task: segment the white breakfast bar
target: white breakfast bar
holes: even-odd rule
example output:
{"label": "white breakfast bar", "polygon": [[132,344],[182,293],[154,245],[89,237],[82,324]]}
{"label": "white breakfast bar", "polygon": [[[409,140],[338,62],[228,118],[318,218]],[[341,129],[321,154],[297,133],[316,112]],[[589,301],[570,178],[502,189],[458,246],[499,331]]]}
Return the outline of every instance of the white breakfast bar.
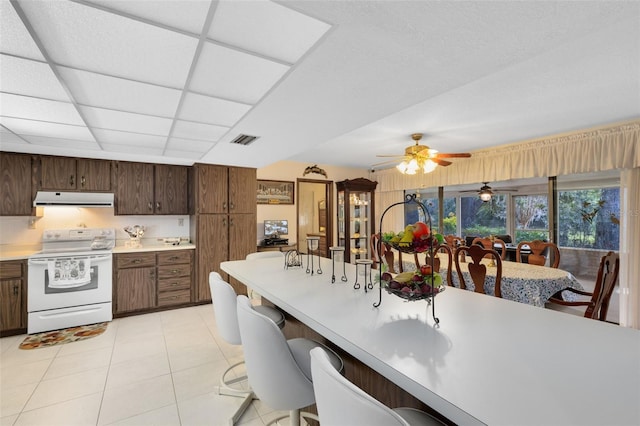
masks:
{"label": "white breakfast bar", "polygon": [[348,281],[331,284],[331,260],[322,258],[322,275],[305,273],[305,267],[285,270],[282,260],[274,258],[248,261],[229,261],[221,264],[221,269],[256,291],[290,315],[456,424],[521,425],[640,425],[640,331],[450,287],[436,298],[435,312],[441,323],[436,328],[426,301],[408,302],[382,291],[382,304],[377,308],[372,307],[378,300],[378,287],[366,294],[363,289],[354,290],[355,266],[346,264]]}

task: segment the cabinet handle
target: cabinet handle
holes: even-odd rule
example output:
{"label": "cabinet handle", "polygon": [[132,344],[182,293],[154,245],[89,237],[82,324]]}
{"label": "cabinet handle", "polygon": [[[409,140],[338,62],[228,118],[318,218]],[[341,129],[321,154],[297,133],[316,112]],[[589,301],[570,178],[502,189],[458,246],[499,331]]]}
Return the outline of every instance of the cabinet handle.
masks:
{"label": "cabinet handle", "polygon": [[14,295],[18,295],[19,293],[19,289],[17,284],[14,284],[13,289],[13,293]]}
{"label": "cabinet handle", "polygon": [[84,188],[86,185],[86,180],[85,176],[82,176],[81,179],[81,186]]}
{"label": "cabinet handle", "polygon": [[161,204],[160,202],[156,202],[156,210],[161,210]]}
{"label": "cabinet handle", "polygon": [[230,203],[230,210],[236,209],[235,208],[234,203]]}
{"label": "cabinet handle", "polygon": [[178,282],[174,282],[169,285],[173,286],[177,286],[178,284]]}
{"label": "cabinet handle", "polygon": [[133,258],[132,263],[137,264],[142,262],[142,259],[136,258],[138,259],[134,259]]}
{"label": "cabinet handle", "polygon": [[152,202],[149,202],[148,205],[148,210],[151,210],[149,211],[153,210],[153,206]]}
{"label": "cabinet handle", "polygon": [[233,226],[234,224],[233,218],[230,218],[229,222],[230,226]]}
{"label": "cabinet handle", "polygon": [[179,270],[175,269],[171,271],[174,275],[175,274],[179,272]]}
{"label": "cabinet handle", "polygon": [[150,277],[151,279],[155,279],[155,272],[156,271],[152,270],[150,272]]}
{"label": "cabinet handle", "polygon": [[75,185],[74,180],[74,175],[70,175],[70,179],[69,182],[70,186],[74,186]]}
{"label": "cabinet handle", "polygon": [[180,258],[177,256],[173,256],[168,259],[170,260],[177,260]]}
{"label": "cabinet handle", "polygon": [[227,209],[227,202],[225,201],[222,206],[223,207],[223,211],[226,211]]}
{"label": "cabinet handle", "polygon": [[223,220],[223,226],[227,226],[227,220],[225,217]]}

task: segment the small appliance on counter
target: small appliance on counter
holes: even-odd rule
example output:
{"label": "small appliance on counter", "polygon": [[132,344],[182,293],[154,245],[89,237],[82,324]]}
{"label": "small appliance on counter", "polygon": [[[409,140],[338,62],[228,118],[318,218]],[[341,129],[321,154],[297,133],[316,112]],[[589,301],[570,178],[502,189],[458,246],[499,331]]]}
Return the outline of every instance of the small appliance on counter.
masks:
{"label": "small appliance on counter", "polygon": [[131,226],[128,226],[122,229],[130,236],[130,240],[125,243],[125,247],[134,248],[141,248],[142,246],[140,240],[143,235],[145,231],[145,227],[140,225],[135,225]]}

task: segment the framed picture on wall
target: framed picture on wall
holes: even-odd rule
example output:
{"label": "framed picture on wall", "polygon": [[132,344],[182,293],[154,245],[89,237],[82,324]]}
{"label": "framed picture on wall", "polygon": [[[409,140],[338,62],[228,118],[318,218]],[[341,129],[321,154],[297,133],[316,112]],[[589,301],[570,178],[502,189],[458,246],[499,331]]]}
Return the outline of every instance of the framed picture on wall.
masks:
{"label": "framed picture on wall", "polygon": [[257,204],[294,204],[294,182],[290,181],[266,180],[257,180]]}

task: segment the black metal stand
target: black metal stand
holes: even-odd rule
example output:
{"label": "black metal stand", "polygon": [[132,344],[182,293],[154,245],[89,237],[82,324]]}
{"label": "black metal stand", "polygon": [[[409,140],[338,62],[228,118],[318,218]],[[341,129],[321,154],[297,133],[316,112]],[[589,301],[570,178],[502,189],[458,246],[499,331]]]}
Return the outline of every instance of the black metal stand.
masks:
{"label": "black metal stand", "polygon": [[[382,253],[381,248],[383,243],[382,238],[382,223],[385,215],[392,207],[413,203],[417,204],[422,211],[426,219],[427,219],[430,233],[432,232],[432,218],[425,205],[420,201],[416,199],[416,194],[406,194],[404,202],[398,202],[390,205],[384,210],[380,218],[380,227],[378,228],[380,233],[380,238],[378,238],[376,246],[377,253]],[[436,324],[439,324],[440,320],[435,315],[435,298],[436,292],[433,285],[430,285],[431,289],[426,302],[432,306],[432,316]],[[433,284],[434,264],[434,258],[433,247],[435,243],[432,240],[429,247],[429,258],[431,269],[431,281]],[[379,273],[379,301],[372,306],[379,307],[382,300],[382,263],[378,269]]]}

